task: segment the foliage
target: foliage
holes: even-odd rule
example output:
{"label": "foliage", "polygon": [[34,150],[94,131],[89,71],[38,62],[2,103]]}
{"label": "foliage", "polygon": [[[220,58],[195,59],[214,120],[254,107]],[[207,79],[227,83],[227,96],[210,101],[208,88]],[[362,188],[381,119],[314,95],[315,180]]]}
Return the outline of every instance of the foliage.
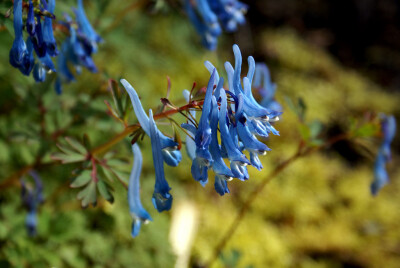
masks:
{"label": "foliage", "polygon": [[[94,74],[84,70],[76,82],[65,86],[61,97],[55,94],[51,85],[56,78],[52,73],[44,83],[37,83],[5,64],[12,42],[10,21],[2,18],[0,22],[0,57],[4,63],[0,67],[0,166],[3,176],[0,182],[0,267],[163,267],[174,262],[175,257],[168,242],[170,214],[156,214],[149,199],[143,200],[143,206],[151,212],[154,221],[143,227],[140,235],[133,240],[130,235],[131,224],[125,187],[132,164],[131,139],[122,137],[108,152],[99,150],[109,140],[137,122],[125,93],[118,90],[114,82],[109,83],[109,79],[134,81],[144,106],[156,109],[160,98],[166,96],[167,81],[164,77],[169,76],[172,83],[169,99],[180,105],[186,103],[181,95],[182,89],[189,89],[195,80],[200,87],[206,86],[209,76],[203,65],[203,60],[211,60],[220,70],[224,59],[230,59],[230,36],[222,37],[222,45],[213,53],[205,51],[195,42],[196,34],[183,16],[173,9],[166,14],[146,12],[128,1],[99,1],[88,5],[87,14],[104,40],[94,58],[100,72]],[[204,264],[211,257],[217,239],[222,236],[237,211],[255,187],[280,163],[301,148],[319,148],[337,128],[351,139],[350,144],[362,161],[357,164],[347,159],[348,152],[329,146],[317,153],[300,159],[289,166],[258,196],[217,262],[217,267],[337,267],[348,265],[363,267],[395,267],[400,261],[398,255],[399,189],[398,151],[393,152],[393,163],[389,166],[392,182],[375,198],[370,197],[369,186],[373,178],[372,169],[373,156],[377,150],[379,126],[373,111],[399,115],[398,95],[386,93],[367,78],[342,66],[323,51],[309,45],[289,29],[265,30],[256,37],[254,46],[268,62],[273,80],[279,88],[277,98],[285,112],[279,123],[280,137],[269,137],[274,150],[261,160],[264,167],[262,173],[249,169],[251,180],[245,183],[233,181],[230,185],[230,194],[220,198],[209,184],[203,189],[190,177],[190,163],[186,158],[177,168],[165,167],[165,176],[169,178],[176,205],[186,199],[195,200],[200,214],[199,227],[190,261],[194,266]],[[45,203],[38,208],[38,236],[29,238],[24,226],[26,214],[21,204],[18,172],[35,164],[44,182]],[[139,141],[143,152],[144,163],[141,180],[142,196],[150,196],[155,185],[150,141],[140,135],[130,137]],[[56,17],[73,2],[67,1],[56,8]],[[169,126],[160,124],[160,130],[171,133]],[[6,13],[8,4],[0,3],[1,13]],[[54,159],[62,160],[66,165],[53,165]],[[93,181],[93,169],[99,172]],[[244,49],[245,58],[252,53]],[[82,191],[88,191],[91,195],[81,195]],[[81,211],[90,204],[98,204]],[[98,150],[96,155],[87,153]]]}

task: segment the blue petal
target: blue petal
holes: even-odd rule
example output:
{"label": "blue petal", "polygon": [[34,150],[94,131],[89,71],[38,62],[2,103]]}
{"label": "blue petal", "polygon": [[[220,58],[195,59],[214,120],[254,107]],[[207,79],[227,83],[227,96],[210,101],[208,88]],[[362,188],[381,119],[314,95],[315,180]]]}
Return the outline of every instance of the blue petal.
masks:
{"label": "blue petal", "polygon": [[389,182],[389,177],[386,170],[386,163],[385,158],[382,152],[380,151],[375,162],[374,171],[374,180],[371,185],[371,192],[373,195],[377,195],[378,191],[385,185]]}
{"label": "blue petal", "polygon": [[86,35],[92,43],[94,52],[98,51],[97,50],[97,46],[96,43],[102,42],[102,38],[97,34],[91,25],[85,13],[85,11],[83,5],[82,0],[78,0],[78,9],[75,11],[77,19],[77,23],[78,23],[80,31],[82,31],[84,35]]}
{"label": "blue petal", "polygon": [[[157,128],[158,135],[160,138],[161,145],[163,158],[166,164],[173,166],[177,166],[180,162],[182,158],[182,154],[178,149],[178,144],[170,138],[162,134]],[[134,88],[124,79],[120,79],[121,82],[128,93],[130,97],[135,113],[140,124],[145,133],[150,137],[149,119],[144,111],[138,95]]]}
{"label": "blue petal", "polygon": [[227,182],[225,178],[223,176],[217,175],[215,177],[214,187],[217,193],[221,195],[222,196],[226,193],[230,193],[230,192],[227,186]]}
{"label": "blue petal", "polygon": [[234,176],[223,160],[222,156],[218,142],[217,134],[218,132],[218,124],[219,120],[218,111],[218,105],[216,100],[213,96],[212,101],[213,107],[211,117],[210,126],[211,124],[212,134],[212,140],[210,146],[210,150],[214,163],[213,161],[212,167],[215,173],[224,177],[227,179],[231,179]]}
{"label": "blue petal", "polygon": [[35,15],[37,21],[35,29],[35,33],[32,37],[31,35],[31,40],[33,44],[34,49],[38,57],[44,57],[47,51],[46,45],[43,38],[42,24],[40,22],[41,18],[39,15]]}
{"label": "blue petal", "polygon": [[208,148],[209,145],[211,141],[211,129],[208,120],[211,108],[212,103],[211,102],[212,93],[214,85],[216,71],[215,68],[209,80],[203,105],[202,114],[200,118],[199,125],[198,129],[195,136],[195,140],[197,148],[201,148],[203,149]]}
{"label": "blue petal", "polygon": [[25,43],[23,39],[22,28],[23,30],[22,9],[22,0],[14,0],[13,13],[14,17],[13,22],[14,27],[15,37],[12,47],[9,54],[9,60],[11,65],[16,68],[19,68],[23,63],[24,56],[27,52],[27,48]]}
{"label": "blue petal", "polygon": [[258,157],[258,154],[250,152],[250,159],[251,165],[258,169],[259,170],[261,170],[263,167]]}
{"label": "blue petal", "polygon": [[33,76],[36,82],[41,82],[45,81],[46,75],[46,71],[42,64],[40,63],[36,63],[33,70]]}
{"label": "blue petal", "polygon": [[228,125],[226,118],[227,110],[227,101],[226,96],[224,91],[221,91],[220,96],[221,94],[221,108],[219,117],[219,121],[221,136],[221,141],[227,152],[229,160],[238,162],[242,164],[250,164],[250,162],[246,159],[245,155],[240,152],[237,146],[233,141],[231,136],[229,132]]}
{"label": "blue petal", "polygon": [[[193,139],[195,132],[196,134],[196,129],[194,125],[189,121],[188,125],[187,123],[188,129],[187,130],[192,133],[192,137],[188,136],[190,135],[186,135],[186,140],[185,138],[186,146],[186,151],[188,155],[191,160],[194,160],[195,157],[196,145]],[[190,98],[190,93],[188,90],[184,90],[183,93],[186,102],[189,102]],[[191,118],[194,119],[195,119],[196,111],[194,110],[190,110]]]}
{"label": "blue petal", "polygon": [[[198,157],[196,156],[193,161],[192,164],[191,169],[191,173],[193,177],[195,180],[200,182],[203,187],[207,184],[208,180],[208,175],[207,171],[210,166],[210,161],[207,159],[202,157]],[[198,149],[197,151],[196,149],[196,155],[198,154],[203,156],[208,153],[209,155],[209,152],[203,149],[201,154]],[[211,154],[207,157],[211,158]]]}
{"label": "blue petal", "polygon": [[160,141],[159,132],[154,121],[153,116],[152,110],[150,108],[149,113],[149,124],[150,136],[152,148],[153,161],[154,167],[156,174],[156,178],[154,191],[152,201],[155,208],[160,212],[170,209],[172,204],[173,197],[169,194],[170,188],[167,181],[165,179],[164,169],[162,156],[161,149],[161,145]]}
{"label": "blue petal", "polygon": [[32,2],[32,0],[29,0],[28,14],[27,16],[26,25],[26,29],[29,34],[29,35],[33,36],[35,33],[35,25],[34,10],[34,6]]}
{"label": "blue petal", "polygon": [[[47,51],[47,53],[51,56],[56,56],[58,53],[56,41],[53,34],[52,18],[46,16],[45,18],[44,16],[43,29],[43,39],[46,45]],[[46,9],[52,13],[54,12],[55,4],[55,0],[48,0],[49,2],[48,6],[44,8]],[[46,0],[42,1],[45,5]]]}
{"label": "blue petal", "polygon": [[149,214],[143,207],[140,200],[140,177],[143,160],[141,152],[139,146],[135,143],[132,147],[134,157],[134,161],[132,169],[130,176],[128,188],[128,201],[129,205],[130,213],[133,219],[132,230],[132,237],[136,237],[139,233],[141,224],[152,220]]}

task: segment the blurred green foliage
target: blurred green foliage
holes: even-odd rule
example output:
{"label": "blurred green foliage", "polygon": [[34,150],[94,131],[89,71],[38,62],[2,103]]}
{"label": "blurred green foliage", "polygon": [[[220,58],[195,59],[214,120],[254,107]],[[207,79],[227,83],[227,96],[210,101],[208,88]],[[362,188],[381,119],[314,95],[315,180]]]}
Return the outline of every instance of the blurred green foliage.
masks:
{"label": "blurred green foliage", "polygon": [[[65,135],[81,141],[86,132],[93,147],[100,145],[123,130],[123,126],[108,114],[104,100],[113,103],[111,94],[107,90],[107,79],[125,78],[133,85],[140,95],[144,107],[150,108],[160,104],[159,99],[166,94],[168,74],[172,82],[171,99],[176,104],[183,104],[182,90],[191,88],[195,80],[199,87],[206,85],[209,75],[203,64],[204,59],[213,62],[224,77],[223,62],[233,58],[231,50],[232,36],[226,36],[217,52],[207,52],[199,44],[195,31],[182,14],[172,9],[167,13],[153,13],[146,9],[132,8],[130,1],[100,1],[88,3],[87,12],[104,41],[94,59],[100,71],[97,75],[83,71],[75,83],[64,86],[64,92],[60,97],[55,94],[52,84],[54,74],[46,83],[36,84],[31,77],[25,77],[8,64],[8,53],[13,41],[8,20],[0,20],[5,25],[0,32],[0,95],[0,166],[3,175],[0,183],[22,168],[35,162],[50,163],[52,153],[59,152],[55,144],[62,142]],[[372,153],[376,152],[375,138],[355,142],[364,158],[361,164],[353,165],[333,151],[324,151],[297,161],[278,176],[258,197],[224,251],[215,267],[395,267],[400,263],[399,198],[399,158],[396,152],[390,170],[392,180],[375,199],[369,194],[369,185],[372,180],[372,157],[361,150],[367,146]],[[265,30],[252,40],[254,48],[270,67],[273,79],[278,85],[277,98],[284,106],[285,112],[277,126],[281,136],[271,137],[267,143],[273,150],[266,156],[261,158],[264,168],[261,173],[250,167],[250,180],[246,182],[234,181],[230,184],[231,194],[221,197],[215,192],[210,182],[204,189],[190,177],[190,162],[186,157],[177,168],[166,167],[166,176],[172,188],[175,205],[188,199],[196,202],[200,217],[191,259],[194,266],[203,264],[211,255],[218,238],[222,236],[246,197],[273,168],[295,152],[301,138],[316,143],[323,130],[338,124],[342,129],[350,129],[356,118],[361,118],[366,112],[377,111],[399,115],[398,96],[386,94],[381,88],[355,71],[343,67],[323,51],[309,45],[289,29]],[[154,179],[149,139],[145,138],[141,144],[145,164],[142,173],[142,202],[151,214],[154,221],[143,227],[139,236],[133,240],[130,235],[131,218],[129,214],[125,188],[115,179],[112,184],[115,201],[112,205],[100,198],[96,208],[81,209],[76,197],[78,190],[69,188],[75,164],[41,166],[38,170],[44,181],[46,202],[39,210],[38,237],[29,238],[24,227],[26,213],[21,206],[18,182],[0,192],[0,267],[172,267],[175,259],[168,237],[170,222],[170,213],[157,214],[150,201]],[[132,162],[129,138],[112,148],[116,157],[126,162],[118,171],[128,177]],[[294,101],[302,99],[308,108],[300,116],[292,111],[285,97]],[[73,1],[57,2],[56,14],[59,18]],[[356,136],[369,136],[372,126],[367,125]],[[136,119],[130,110],[129,123],[135,123]],[[243,49],[244,58],[253,53]],[[5,4],[1,4],[1,13],[5,12]],[[240,40],[240,31],[236,37]]]}

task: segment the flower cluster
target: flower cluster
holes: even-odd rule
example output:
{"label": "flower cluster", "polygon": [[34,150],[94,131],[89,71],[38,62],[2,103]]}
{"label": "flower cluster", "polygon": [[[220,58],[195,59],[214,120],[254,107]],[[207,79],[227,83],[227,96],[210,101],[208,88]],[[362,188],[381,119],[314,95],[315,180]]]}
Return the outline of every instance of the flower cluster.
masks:
{"label": "flower cluster", "polygon": [[386,165],[391,159],[391,151],[390,146],[396,132],[396,121],[394,115],[387,116],[382,114],[381,119],[381,130],[383,135],[383,139],[376,158],[374,168],[374,180],[371,185],[371,193],[375,196],[383,186],[389,182],[389,177],[386,170]]}
{"label": "flower cluster", "polygon": [[43,186],[41,180],[39,176],[36,171],[31,170],[30,174],[33,179],[35,184],[35,188],[29,188],[24,180],[21,180],[21,190],[22,188],[21,195],[23,204],[28,212],[26,219],[26,227],[30,236],[36,235],[37,217],[37,206],[44,202],[43,193]]}
{"label": "flower cluster", "polygon": [[[70,71],[68,67],[69,62],[73,64],[78,74],[82,66],[93,72],[98,71],[91,57],[92,53],[97,51],[97,44],[102,40],[93,29],[86,16],[83,7],[82,0],[78,0],[78,8],[74,10],[76,18],[75,22],[66,14],[66,22],[58,22],[60,27],[66,30],[67,37],[61,46],[61,51],[58,50],[53,30],[55,0],[49,0],[35,1],[29,0],[28,4],[22,0],[15,0],[13,8],[13,21],[15,37],[9,56],[11,65],[20,70],[23,74],[29,76],[32,71],[35,81],[42,82],[46,79],[46,74],[52,72],[58,72],[58,77],[55,85],[57,93],[61,93],[61,82],[69,82],[74,80],[74,76]],[[52,60],[52,59],[57,56],[57,69]],[[23,36],[24,27],[28,35],[25,40]],[[26,15],[23,14],[26,9]],[[24,16],[26,19],[24,23]],[[34,54],[36,54],[36,61]]]}
{"label": "flower cluster", "polygon": [[55,86],[58,93],[62,93],[61,86],[62,83],[68,83],[75,80],[75,78],[68,66],[70,62],[74,67],[77,74],[81,73],[82,66],[93,73],[97,73],[97,68],[92,58],[93,53],[97,52],[98,43],[103,41],[101,37],[94,30],[86,16],[83,5],[82,0],[78,0],[78,5],[77,9],[73,9],[76,19],[75,23],[68,15],[65,15],[65,22],[60,22],[67,30],[68,28],[69,36],[64,41],[61,46],[61,50],[57,60],[57,64],[58,74]]}
{"label": "flower cluster", "polygon": [[[9,56],[10,63],[13,67],[17,68],[25,75],[29,76],[33,69],[33,75],[36,81],[42,80],[43,73],[47,71],[55,71],[54,65],[50,57],[55,57],[58,53],[57,46],[53,34],[52,20],[54,17],[52,14],[55,4],[55,0],[51,0],[47,3],[46,1],[35,2],[37,6],[34,6],[32,0],[29,1],[25,26],[28,36],[25,43],[23,33],[24,24],[23,21],[23,0],[15,0],[13,8],[13,21],[15,37]],[[39,60],[35,63],[33,52],[34,50],[38,59]],[[35,11],[35,8],[39,9],[38,15]],[[44,17],[42,22],[42,13]]]}
{"label": "flower cluster", "polygon": [[[241,71],[242,57],[238,46],[234,44],[233,49],[235,57],[235,68],[228,62],[224,63],[228,78],[229,90],[224,89],[224,79],[220,77],[217,71],[209,61],[204,64],[211,74],[201,109],[201,115],[197,123],[195,119],[195,109],[199,106],[197,101],[191,101],[190,91],[184,90],[183,95],[191,107],[188,112],[188,122],[180,126],[187,131],[186,146],[188,155],[192,160],[191,173],[194,179],[204,186],[208,181],[208,171],[213,170],[215,174],[214,186],[216,191],[221,195],[229,193],[228,182],[234,178],[244,181],[249,179],[247,166],[251,165],[261,171],[262,167],[259,156],[264,155],[271,149],[256,137],[266,138],[271,134],[279,135],[278,131],[270,124],[279,119],[280,112],[261,106],[254,98],[252,92],[252,84],[253,78],[258,81],[264,80],[264,88],[266,81],[265,74],[261,72],[255,72],[256,66],[253,56],[248,58],[249,68],[247,75],[241,80]],[[156,175],[154,191],[152,201],[155,208],[160,212],[171,209],[172,201],[171,189],[165,178],[164,171],[164,162],[171,166],[177,166],[182,158],[177,142],[161,133],[156,126],[151,109],[147,115],[142,106],[138,95],[134,88],[123,78],[121,82],[130,96],[135,113],[143,130],[150,138],[151,142],[154,167]],[[134,219],[132,233],[134,237],[138,234],[141,224],[150,221],[151,217],[141,204],[139,194],[139,179],[142,162],[142,157],[138,146],[134,143],[133,150],[135,159],[129,183],[128,198],[131,214]],[[273,94],[268,96],[273,99]],[[247,151],[249,156],[244,155]],[[229,166],[225,162],[229,162]]]}
{"label": "flower cluster", "polygon": [[244,14],[247,10],[247,6],[239,1],[235,0],[185,0],[185,8],[188,16],[197,31],[202,36],[202,41],[205,47],[210,50],[214,50],[217,45],[218,36],[222,33],[221,24],[225,31],[230,32],[236,31],[238,24],[243,24],[245,21]]}
{"label": "flower cluster", "polygon": [[281,105],[275,100],[276,84],[271,81],[270,73],[268,68],[265,63],[256,63],[255,72],[254,76],[253,87],[257,89],[262,98],[260,104],[265,107],[272,110],[278,111],[282,111]]}

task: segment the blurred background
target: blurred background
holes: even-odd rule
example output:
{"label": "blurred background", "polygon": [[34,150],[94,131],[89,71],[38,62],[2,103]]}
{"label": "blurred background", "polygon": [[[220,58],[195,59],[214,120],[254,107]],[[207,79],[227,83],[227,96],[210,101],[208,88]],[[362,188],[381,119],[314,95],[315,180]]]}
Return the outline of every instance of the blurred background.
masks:
{"label": "blurred background", "polygon": [[[54,77],[49,77],[46,83],[38,84],[9,65],[8,57],[12,42],[12,20],[0,17],[0,171],[0,267],[173,267],[176,262],[188,263],[190,267],[202,267],[212,255],[218,241],[226,231],[249,194],[277,165],[294,154],[301,139],[301,124],[285,100],[300,98],[306,103],[306,122],[319,122],[324,129],[321,135],[328,138],[346,132],[354,122],[381,112],[400,118],[399,97],[400,75],[400,4],[397,0],[304,1],[274,0],[244,1],[249,7],[245,24],[235,33],[221,35],[217,51],[211,52],[201,47],[200,38],[176,1],[85,1],[86,11],[95,28],[105,41],[93,57],[100,71],[95,75],[84,70],[77,78],[77,82],[65,85],[63,94],[58,96],[53,89]],[[244,59],[251,55],[269,66],[272,78],[277,85],[276,97],[285,109],[281,119],[275,126],[280,132],[280,136],[273,136],[266,143],[273,150],[261,158],[264,168],[261,172],[249,167],[250,180],[245,182],[234,180],[229,184],[230,194],[220,197],[210,183],[204,188],[192,179],[189,172],[191,163],[186,156],[177,168],[165,167],[167,180],[172,188],[174,203],[171,212],[159,214],[151,204],[154,176],[149,139],[145,138],[140,144],[144,156],[141,201],[154,220],[143,227],[138,237],[132,240],[130,233],[131,223],[125,189],[116,179],[113,183],[115,201],[112,205],[100,198],[97,206],[82,210],[76,198],[78,190],[68,188],[75,165],[46,165],[52,152],[58,151],[56,146],[66,135],[80,139],[86,132],[94,148],[124,130],[108,113],[103,100],[113,101],[107,89],[107,79],[127,79],[137,91],[145,109],[155,108],[166,93],[168,75],[172,83],[170,98],[177,105],[183,105],[182,89],[191,89],[194,80],[200,88],[208,83],[209,75],[202,62],[209,59],[225,78],[224,61],[233,61],[232,45],[236,43],[240,46]],[[213,267],[399,267],[400,255],[399,137],[392,142],[393,159],[388,168],[391,181],[376,197],[371,196],[369,188],[373,178],[373,164],[380,142],[378,137],[338,142],[330,147],[294,162],[276,177],[255,200]],[[25,228],[26,212],[21,203],[18,172],[39,160],[41,164],[36,169],[43,179],[45,202],[39,209],[37,237],[29,237]],[[130,138],[112,148],[119,160],[118,172],[128,177],[132,162]],[[55,14],[59,19],[75,5],[74,1],[57,1]],[[5,14],[12,1],[3,1],[0,5],[0,14]],[[128,121],[133,124],[137,121],[132,111]],[[243,73],[248,71],[244,60]]]}

